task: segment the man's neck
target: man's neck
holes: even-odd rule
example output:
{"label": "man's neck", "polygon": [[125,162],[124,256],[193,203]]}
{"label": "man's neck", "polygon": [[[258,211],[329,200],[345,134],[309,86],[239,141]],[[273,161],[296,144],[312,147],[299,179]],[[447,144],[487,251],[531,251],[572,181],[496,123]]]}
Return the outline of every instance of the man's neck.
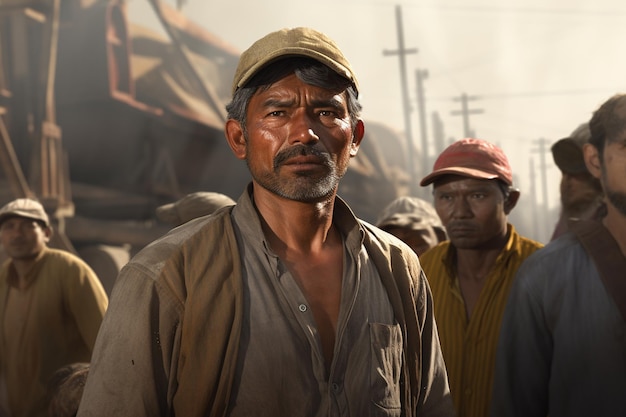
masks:
{"label": "man's neck", "polygon": [[457,249],[456,257],[457,256],[456,262],[457,274],[467,279],[471,279],[477,281],[483,281],[492,269],[502,249],[503,248],[494,248],[492,249],[483,250],[469,249]]}
{"label": "man's neck", "polygon": [[28,283],[28,274],[36,262],[38,256],[35,256],[31,258],[21,259],[12,259],[12,264],[16,275],[15,278],[15,284],[20,290],[26,287]]}
{"label": "man's neck", "polygon": [[329,238],[334,237],[332,224],[334,204],[334,197],[326,201],[315,203],[306,203],[285,199],[272,194],[265,190],[260,191],[256,188],[254,194],[254,201],[256,208],[259,213],[262,227],[265,235],[274,250],[287,249],[294,250],[301,253],[308,253],[321,250]]}

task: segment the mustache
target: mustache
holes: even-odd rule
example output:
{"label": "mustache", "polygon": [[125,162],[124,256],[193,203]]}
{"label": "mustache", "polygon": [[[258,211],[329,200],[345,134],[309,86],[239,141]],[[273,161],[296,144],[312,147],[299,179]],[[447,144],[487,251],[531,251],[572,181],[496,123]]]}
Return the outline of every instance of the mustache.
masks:
{"label": "mustache", "polygon": [[320,159],[324,165],[328,166],[332,165],[332,161],[328,153],[312,146],[300,145],[293,145],[295,146],[286,149],[278,153],[274,158],[273,164],[275,170],[287,161],[292,158],[300,156],[314,156]]}

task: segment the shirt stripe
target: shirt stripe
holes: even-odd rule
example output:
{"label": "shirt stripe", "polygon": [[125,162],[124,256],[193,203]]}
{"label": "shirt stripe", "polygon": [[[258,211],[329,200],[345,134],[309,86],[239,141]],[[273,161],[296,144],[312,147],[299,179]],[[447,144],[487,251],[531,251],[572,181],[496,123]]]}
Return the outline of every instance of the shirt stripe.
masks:
{"label": "shirt stripe", "polygon": [[448,373],[452,397],[459,417],[484,417],[488,415],[492,389],[496,349],[503,312],[516,271],[524,260],[544,244],[520,236],[515,230],[513,226],[508,224],[509,240],[498,257],[492,270],[488,275],[470,320],[468,320],[458,278],[453,264],[455,250],[448,240],[424,253],[420,258],[420,262],[427,277],[432,290],[435,317],[438,327],[441,345]]}

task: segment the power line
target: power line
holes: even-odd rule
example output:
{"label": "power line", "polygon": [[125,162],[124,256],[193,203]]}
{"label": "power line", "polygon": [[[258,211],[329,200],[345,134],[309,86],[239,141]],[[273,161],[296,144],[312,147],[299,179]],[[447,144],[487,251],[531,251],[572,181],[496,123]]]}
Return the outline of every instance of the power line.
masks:
{"label": "power line", "polygon": [[[580,90],[547,91],[525,92],[517,92],[493,94],[481,94],[480,99],[498,99],[521,98],[547,97],[552,96],[575,96],[611,92],[622,90],[623,88],[619,87],[619,88],[594,89]],[[435,97],[426,97],[432,101],[448,101],[453,97],[449,96],[439,96]]]}

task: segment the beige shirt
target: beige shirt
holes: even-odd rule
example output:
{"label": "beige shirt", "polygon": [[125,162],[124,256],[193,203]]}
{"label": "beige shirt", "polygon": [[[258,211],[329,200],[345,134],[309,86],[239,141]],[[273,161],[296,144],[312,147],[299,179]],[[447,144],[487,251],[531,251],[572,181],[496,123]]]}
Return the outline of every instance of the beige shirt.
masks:
{"label": "beige shirt", "polygon": [[397,382],[402,360],[402,340],[399,326],[395,320],[393,310],[379,275],[362,244],[361,231],[354,217],[337,208],[334,215],[335,223],[344,237],[344,260],[341,305],[334,352],[330,375],[326,375],[324,359],[315,321],[306,299],[290,273],[278,257],[273,253],[264,237],[254,208],[250,200],[243,200],[233,211],[236,235],[244,257],[243,275],[245,312],[238,364],[230,410],[230,417],[265,416],[366,416],[377,410],[380,415],[398,415],[400,408],[400,387]]}
{"label": "beige shirt", "polygon": [[107,296],[95,273],[81,260],[68,252],[46,248],[40,255],[27,276],[30,285],[20,291],[13,284],[17,278],[10,260],[5,263],[0,272],[0,370],[5,379],[9,403],[13,417],[23,417],[46,416],[45,405],[46,384],[53,373],[62,366],[75,362],[89,362],[94,343],[108,303]]}

